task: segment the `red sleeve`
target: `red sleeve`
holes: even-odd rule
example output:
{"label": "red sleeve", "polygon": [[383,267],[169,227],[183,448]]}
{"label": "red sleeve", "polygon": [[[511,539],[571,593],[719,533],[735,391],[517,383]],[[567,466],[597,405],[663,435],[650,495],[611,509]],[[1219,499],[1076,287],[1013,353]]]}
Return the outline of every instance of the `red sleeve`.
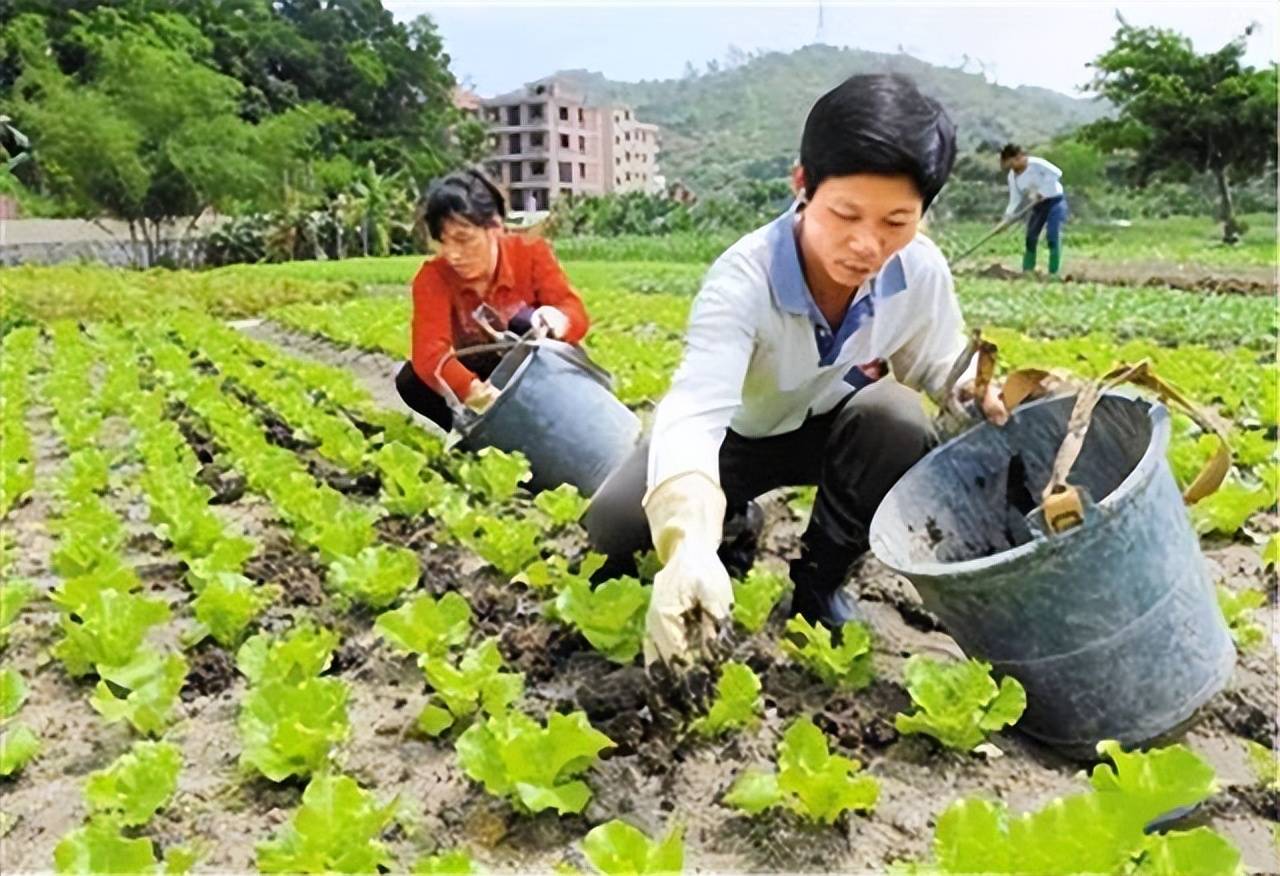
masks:
{"label": "red sleeve", "polygon": [[588,331],[589,320],[581,298],[572,288],[550,245],[545,239],[535,238],[530,243],[532,263],[532,276],[534,300],[539,305],[551,305],[562,311],[569,318],[569,327],[563,340],[569,343],[578,343]]}
{"label": "red sleeve", "polygon": [[443,388],[435,375],[441,361],[446,360],[441,372],[444,381],[460,400],[464,400],[476,375],[453,356],[453,346],[450,290],[428,263],[419,271],[413,282],[412,357],[413,368],[420,379],[435,391],[443,395]]}

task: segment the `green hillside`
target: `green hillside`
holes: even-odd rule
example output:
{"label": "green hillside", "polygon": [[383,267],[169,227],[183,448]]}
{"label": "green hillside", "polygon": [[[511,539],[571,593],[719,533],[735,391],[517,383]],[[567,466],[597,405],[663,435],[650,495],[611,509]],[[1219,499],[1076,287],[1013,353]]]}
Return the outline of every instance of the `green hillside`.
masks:
{"label": "green hillside", "polygon": [[681,180],[702,193],[743,177],[768,178],[783,174],[796,153],[800,130],[809,107],[818,96],[850,74],[872,72],[901,72],[914,78],[926,92],[942,101],[958,125],[962,149],[1014,140],[1037,143],[1104,115],[1106,107],[1091,100],[1078,99],[1041,88],[993,85],[978,74],[932,65],[903,54],[893,55],[814,44],[791,53],[759,53],[737,66],[674,79],[630,83],[611,81],[600,74],[583,70],[565,70],[556,74],[576,81],[595,102],[619,102],[631,105],[641,119],[663,126],[661,165],[668,180]]}

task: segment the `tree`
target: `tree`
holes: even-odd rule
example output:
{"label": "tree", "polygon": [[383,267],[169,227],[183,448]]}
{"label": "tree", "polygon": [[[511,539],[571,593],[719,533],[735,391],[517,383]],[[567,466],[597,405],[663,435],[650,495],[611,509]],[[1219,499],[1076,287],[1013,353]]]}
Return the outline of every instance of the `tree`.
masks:
{"label": "tree", "polygon": [[237,115],[242,85],[196,60],[208,54],[208,42],[188,19],[172,13],[154,13],[140,20],[127,18],[110,7],[87,14],[71,13],[78,23],[68,33],[68,41],[81,47],[84,58],[76,77],[64,73],[53,59],[40,17],[23,15],[15,21],[24,70],[13,87],[15,114],[25,128],[40,136],[39,162],[44,183],[88,219],[107,214],[128,222],[131,238],[144,244],[148,265],[155,261],[164,227],[185,216],[193,220],[210,207],[225,210],[242,202],[268,202],[286,189],[289,174],[305,164],[309,141],[322,124],[339,120],[325,108],[299,107],[256,126]]}
{"label": "tree", "polygon": [[1165,28],[1131,26],[1117,15],[1120,23],[1111,47],[1089,65],[1097,71],[1088,88],[1109,100],[1119,111],[1115,118],[1100,120],[1085,127],[1080,134],[1108,151],[1131,150],[1136,154],[1137,183],[1144,186],[1154,174],[1211,173],[1217,187],[1224,242],[1235,243],[1243,229],[1234,218],[1230,180],[1261,173],[1276,163],[1277,67],[1259,70],[1241,63],[1252,27],[1214,53],[1196,54],[1189,39]]}

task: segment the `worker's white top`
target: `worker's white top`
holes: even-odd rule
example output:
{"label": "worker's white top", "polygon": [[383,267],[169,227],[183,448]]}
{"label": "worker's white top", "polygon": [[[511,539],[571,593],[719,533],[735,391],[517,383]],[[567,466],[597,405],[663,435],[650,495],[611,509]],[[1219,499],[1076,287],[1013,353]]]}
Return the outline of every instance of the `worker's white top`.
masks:
{"label": "worker's white top", "polygon": [[[682,362],[656,412],[651,438],[646,495],[672,476],[698,470],[719,484],[719,451],[728,427],[747,438],[774,435],[798,429],[808,415],[828,412],[844,398],[888,371],[903,384],[938,397],[967,340],[948,264],[936,245],[921,233],[885,263],[881,271],[858,289],[841,325],[833,330],[815,303],[804,277],[794,232],[795,208],[740,239],[711,266],[693,303]],[[976,358],[962,381],[974,374]]]}
{"label": "worker's white top", "polygon": [[1062,172],[1058,167],[1046,160],[1035,156],[1028,156],[1026,169],[1021,173],[1016,173],[1011,169],[1008,173],[1008,183],[1010,199],[1004,215],[1006,219],[1014,214],[1025,199],[1037,194],[1044,198],[1049,198],[1064,194],[1064,190],[1060,180]]}

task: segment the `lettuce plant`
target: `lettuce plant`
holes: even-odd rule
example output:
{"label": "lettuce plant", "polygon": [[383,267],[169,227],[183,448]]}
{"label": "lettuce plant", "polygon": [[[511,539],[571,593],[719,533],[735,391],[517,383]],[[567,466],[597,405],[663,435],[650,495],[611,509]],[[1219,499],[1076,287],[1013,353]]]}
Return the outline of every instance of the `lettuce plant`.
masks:
{"label": "lettuce plant", "polygon": [[1005,677],[998,686],[991,676],[991,664],[971,658],[963,662],[944,663],[918,654],[908,659],[904,669],[906,685],[917,710],[911,714],[897,714],[894,725],[901,734],[923,733],[932,736],[947,747],[970,752],[984,741],[988,733],[1015,723],[1026,708],[1026,694],[1021,684],[1013,677]]}

